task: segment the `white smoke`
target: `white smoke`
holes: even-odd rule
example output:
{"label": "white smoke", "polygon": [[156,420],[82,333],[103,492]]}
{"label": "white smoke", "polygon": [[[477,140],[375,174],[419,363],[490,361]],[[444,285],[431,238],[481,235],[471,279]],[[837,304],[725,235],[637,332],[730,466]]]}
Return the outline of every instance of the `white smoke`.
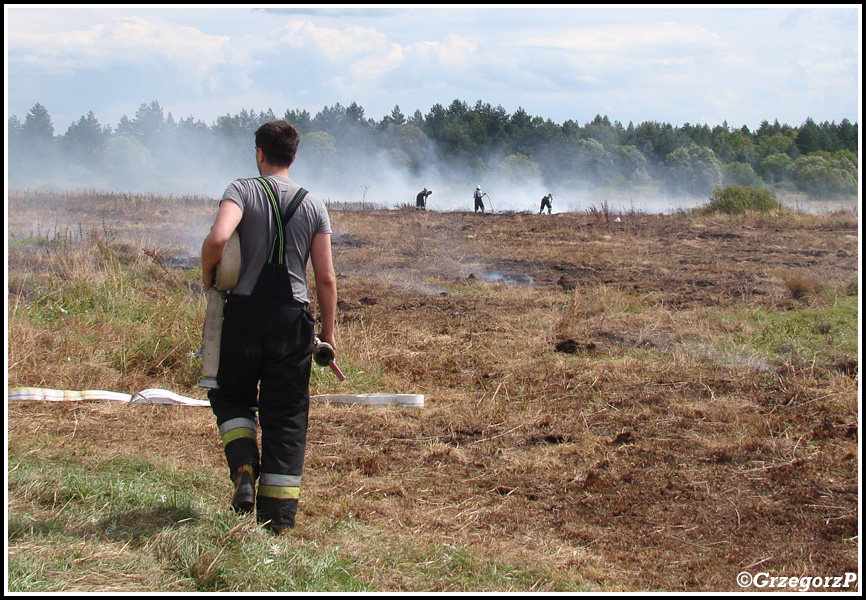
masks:
{"label": "white smoke", "polygon": [[[428,211],[474,211],[473,192],[478,184],[487,195],[484,199],[487,211],[539,213],[542,196],[553,192],[553,213],[597,211],[618,215],[633,213],[668,213],[687,210],[706,204],[710,198],[665,195],[661,183],[646,176],[643,180],[625,181],[617,172],[616,163],[586,174],[575,168],[564,168],[552,173],[549,167],[555,159],[555,151],[546,148],[537,158],[493,153],[478,159],[464,160],[444,155],[428,141],[426,150],[414,165],[404,151],[380,149],[381,135],[366,131],[352,140],[351,148],[342,140],[327,154],[322,155],[302,138],[297,160],[290,171],[294,180],[333,205],[346,204],[388,209],[414,205],[416,195],[424,188],[434,191],[427,201]],[[233,179],[256,176],[253,139],[232,144],[207,135],[188,133],[147,146],[130,138],[113,135],[97,153],[85,159],[60,149],[60,137],[56,148],[24,159],[10,151],[7,182],[9,188],[110,191],[154,194],[166,196],[191,195],[219,198]],[[807,203],[802,197],[782,198],[783,202],[796,209],[811,212],[857,209],[857,205],[847,206]]]}

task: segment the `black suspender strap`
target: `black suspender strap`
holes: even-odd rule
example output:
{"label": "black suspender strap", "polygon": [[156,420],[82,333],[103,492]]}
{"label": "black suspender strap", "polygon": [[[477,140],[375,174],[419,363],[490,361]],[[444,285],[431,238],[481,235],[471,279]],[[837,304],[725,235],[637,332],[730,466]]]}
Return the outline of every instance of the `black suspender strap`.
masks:
{"label": "black suspender strap", "polygon": [[286,214],[283,218],[283,223],[287,224],[301,203],[308,193],[307,189],[299,188],[295,194],[286,212]]}
{"label": "black suspender strap", "polygon": [[284,259],[285,236],[284,229],[303,200],[309,192],[303,188],[299,188],[290,203],[284,216],[280,214],[278,199],[278,191],[273,189],[270,182],[262,176],[255,179],[262,183],[266,191],[277,225],[277,234],[272,245],[271,251],[269,256],[268,263],[282,264]]}

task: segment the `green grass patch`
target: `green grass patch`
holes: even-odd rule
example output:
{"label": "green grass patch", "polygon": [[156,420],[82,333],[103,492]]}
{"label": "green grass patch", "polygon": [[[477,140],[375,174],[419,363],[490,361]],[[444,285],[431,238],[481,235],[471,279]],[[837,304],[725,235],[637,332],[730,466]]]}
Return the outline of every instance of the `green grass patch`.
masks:
{"label": "green grass patch", "polygon": [[382,566],[403,571],[406,590],[440,589],[445,581],[448,591],[530,590],[541,581],[561,592],[573,587],[574,581],[559,581],[550,573],[483,557],[457,546],[399,543],[385,532],[351,521],[332,529],[333,539],[309,541],[293,535],[278,538],[258,527],[252,516],[233,515],[223,506],[224,484],[211,475],[181,470],[137,456],[121,456],[91,462],[84,469],[75,450],[35,453],[32,440],[13,440],[10,454],[8,575],[11,592],[165,591],[206,593],[221,592],[376,592],[368,580]]}
{"label": "green grass patch", "polygon": [[829,304],[819,307],[803,307],[795,310],[779,311],[764,307],[745,311],[739,310],[729,315],[725,320],[732,320],[737,324],[734,342],[752,351],[765,359],[801,365],[813,363],[820,367],[832,366],[856,360],[859,355],[858,332],[859,309],[857,296],[844,296]]}
{"label": "green grass patch", "polygon": [[346,394],[357,394],[381,392],[384,386],[383,369],[382,365],[375,365],[371,368],[363,369],[347,361],[344,356],[340,355],[336,357],[336,363],[347,379],[341,383],[329,367],[320,367],[314,363],[311,373],[310,384],[311,394],[319,393]]}
{"label": "green grass patch", "polygon": [[135,456],[124,456],[93,462],[83,469],[76,452],[66,451],[46,457],[25,449],[19,439],[10,453],[9,501],[9,590],[17,592],[51,592],[126,589],[124,582],[136,582],[134,589],[154,591],[219,592],[244,591],[368,591],[353,573],[358,568],[337,550],[321,550],[304,546],[292,549],[256,525],[252,517],[232,515],[220,502],[225,494],[224,483],[209,475],[180,470]]}

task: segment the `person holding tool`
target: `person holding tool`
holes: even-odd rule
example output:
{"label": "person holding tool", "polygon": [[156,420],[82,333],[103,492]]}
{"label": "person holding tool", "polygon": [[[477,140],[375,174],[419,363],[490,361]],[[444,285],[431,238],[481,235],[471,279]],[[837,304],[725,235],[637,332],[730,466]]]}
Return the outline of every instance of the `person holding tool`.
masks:
{"label": "person holding tool", "polygon": [[483,197],[486,196],[489,198],[488,194],[482,191],[481,185],[479,184],[474,192],[474,197],[475,203],[474,208],[476,213],[480,210],[483,214],[485,211],[485,209],[483,201]]}
{"label": "person holding tool", "polygon": [[426,210],[427,197],[433,193],[432,191],[428,191],[426,187],[416,195],[416,208]]}
{"label": "person holding tool", "polygon": [[[213,226],[202,245],[202,284],[207,291],[214,283],[215,271],[231,235],[237,230],[242,260],[236,286],[226,294],[216,384],[207,394],[215,416],[234,488],[231,509],[245,514],[255,509],[258,522],[277,535],[295,525],[306,446],[310,397],[311,357],[319,342],[327,344],[334,353],[337,290],[331,250],[331,226],[324,200],[306,191],[289,178],[289,168],[295,160],[300,137],[295,127],[282,119],[264,124],[255,133],[255,158],[260,177],[236,179],[224,191]],[[321,328],[316,340],[306,270],[308,260],[312,263]],[[261,426],[261,456],[257,442],[257,426]]]}

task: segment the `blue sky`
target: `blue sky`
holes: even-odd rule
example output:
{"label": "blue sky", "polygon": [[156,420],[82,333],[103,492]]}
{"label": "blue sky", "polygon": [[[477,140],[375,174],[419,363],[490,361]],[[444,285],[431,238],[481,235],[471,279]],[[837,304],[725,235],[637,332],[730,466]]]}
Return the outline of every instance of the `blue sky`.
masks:
{"label": "blue sky", "polygon": [[472,105],[478,100],[562,122],[572,118],[582,125],[599,113],[622,123],[650,121],[758,126],[764,118],[799,126],[808,116],[820,121],[859,120],[861,5],[723,6],[592,6],[384,5],[264,8],[242,6],[132,5],[5,6],[6,114],[23,118],[37,101],[49,109],[57,134],[92,109],[101,123],[115,127],[123,114],[132,117],[139,105],[155,100],[176,119],[192,116],[210,125],[220,115],[271,108],[280,117],[287,108],[306,109],[313,115],[326,105],[359,103],[368,117],[380,119],[398,104],[405,115],[459,99]]}

